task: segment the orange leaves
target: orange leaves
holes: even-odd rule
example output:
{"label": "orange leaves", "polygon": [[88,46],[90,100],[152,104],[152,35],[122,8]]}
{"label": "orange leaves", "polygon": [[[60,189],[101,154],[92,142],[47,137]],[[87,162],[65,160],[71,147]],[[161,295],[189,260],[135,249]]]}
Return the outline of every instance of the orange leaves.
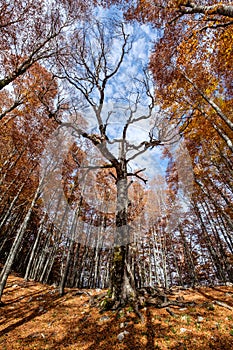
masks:
{"label": "orange leaves", "polygon": [[[0,92],[1,109],[0,114],[5,114],[0,121],[1,125],[0,133],[1,155],[0,159],[1,171],[1,186],[2,200],[11,203],[12,199],[18,197],[16,204],[24,203],[24,206],[19,206],[19,211],[25,209],[34,193],[38,184],[38,163],[45,144],[50,135],[58,125],[48,117],[47,106],[54,107],[54,100],[57,94],[57,85],[52,76],[46,69],[37,63],[24,74],[16,79],[9,87]],[[38,97],[43,93],[43,101]]]}
{"label": "orange leaves", "polygon": [[53,108],[53,102],[58,92],[57,87],[57,83],[54,79],[51,73],[50,73],[42,66],[37,63],[35,63],[23,76],[16,79],[13,84],[14,92],[16,96],[22,96],[25,101],[24,108],[29,111],[34,110],[43,107],[46,114],[46,106]]}
{"label": "orange leaves", "polygon": [[[220,202],[227,198],[232,200],[232,148],[233,132],[232,128],[233,76],[232,72],[233,60],[233,29],[232,14],[233,6],[227,2],[212,0],[204,3],[193,1],[173,0],[169,1],[138,1],[134,9],[130,11],[130,16],[146,22],[150,22],[161,31],[161,38],[155,42],[154,50],[150,58],[150,68],[153,74],[154,80],[156,101],[161,109],[161,114],[165,114],[173,125],[180,128],[181,135],[185,138],[192,162],[195,179],[204,187],[205,191],[200,186],[196,184],[194,195],[196,203],[201,202],[205,197],[204,193],[209,194],[209,200],[213,203],[221,203],[219,210],[227,207]],[[177,187],[177,176],[175,166],[171,160],[168,169],[169,182],[168,191],[171,204],[176,195]]]}
{"label": "orange leaves", "polygon": [[146,189],[139,183],[138,182],[134,182],[129,188],[129,192],[130,204],[128,209],[129,211],[129,222],[131,222],[136,219],[142,220],[143,216],[145,212],[145,208],[147,204],[147,200],[148,198]]}

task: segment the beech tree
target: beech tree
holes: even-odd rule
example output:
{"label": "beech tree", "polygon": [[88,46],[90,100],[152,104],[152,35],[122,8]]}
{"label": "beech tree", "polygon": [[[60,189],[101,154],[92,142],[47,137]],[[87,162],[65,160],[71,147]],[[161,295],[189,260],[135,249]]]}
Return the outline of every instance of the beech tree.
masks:
{"label": "beech tree", "polygon": [[[1,94],[9,85],[23,75],[37,62],[41,64],[47,62],[48,68],[48,61],[58,53],[62,54],[63,41],[63,32],[69,28],[74,23],[74,19],[78,17],[87,16],[86,11],[90,4],[79,1],[74,2],[67,0],[62,0],[52,4],[48,4],[47,1],[17,0],[10,1],[2,0],[0,6],[1,19],[0,20],[0,42],[1,46],[0,59],[1,68],[0,87]],[[23,93],[12,95],[11,104],[1,106],[0,111],[0,120],[13,110],[22,104],[27,98]]]}
{"label": "beech tree", "polygon": [[[109,97],[106,91],[114,78],[117,84],[117,77],[123,62],[130,50],[133,43],[126,31],[124,24],[119,22],[98,22],[87,24],[70,39],[71,44],[67,49],[66,61],[59,57],[57,58],[60,64],[60,72],[57,77],[67,81],[72,89],[72,94],[77,93],[81,94],[94,115],[96,125],[94,134],[71,122],[59,121],[61,125],[72,128],[82,137],[89,140],[96,147],[106,162],[98,167],[100,169],[114,169],[111,173],[116,183],[116,210],[115,219],[116,231],[114,235],[114,249],[112,263],[110,288],[111,294],[110,307],[117,308],[128,302],[135,302],[137,298],[135,282],[129,263],[130,253],[129,206],[128,192],[131,180],[135,177],[146,183],[142,173],[143,169],[132,171],[130,168],[133,160],[147,151],[151,147],[158,146],[161,142],[153,132],[148,129],[148,137],[140,143],[130,141],[128,134],[130,127],[138,123],[151,118],[154,106],[154,99],[151,92],[147,72],[141,79],[130,81],[129,95],[124,98],[124,104],[121,108],[108,110],[106,115],[105,106]],[[110,122],[121,122],[121,135],[113,136],[109,130]],[[143,113],[140,113],[140,102],[147,95],[148,106],[144,107]],[[120,47],[113,57],[114,42]],[[117,153],[111,150],[116,144],[118,149]]]}

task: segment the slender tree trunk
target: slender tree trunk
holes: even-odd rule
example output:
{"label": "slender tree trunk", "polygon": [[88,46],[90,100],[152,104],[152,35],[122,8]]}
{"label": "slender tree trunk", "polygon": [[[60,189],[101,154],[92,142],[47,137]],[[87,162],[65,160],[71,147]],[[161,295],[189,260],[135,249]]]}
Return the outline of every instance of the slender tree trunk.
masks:
{"label": "slender tree trunk", "polygon": [[60,296],[64,295],[64,290],[66,283],[68,275],[70,265],[71,257],[73,253],[74,245],[74,241],[71,237],[71,241],[70,239],[69,243],[67,257],[67,259],[65,265],[64,270],[62,274],[60,283],[59,288],[59,292]]}
{"label": "slender tree trunk", "polygon": [[6,283],[9,274],[16,255],[19,247],[22,242],[26,228],[31,217],[32,211],[37,200],[39,196],[41,188],[40,184],[39,184],[35,193],[29,209],[24,219],[24,220],[19,229],[16,236],[10,251],[9,255],[1,272],[0,279],[0,302]]}
{"label": "slender tree trunk", "polygon": [[20,223],[25,215],[27,215],[22,211],[20,211],[15,217],[13,216],[10,217],[10,225],[7,225],[10,227],[7,227],[6,232],[3,232],[3,235],[6,237],[2,239],[0,247],[0,253],[2,257],[6,252],[4,250],[6,244],[7,246],[7,242],[13,240],[14,236],[14,234],[17,230],[17,229],[20,225]]}
{"label": "slender tree trunk", "polygon": [[29,275],[31,270],[32,264],[35,257],[35,254],[40,240],[41,234],[43,230],[46,216],[46,212],[43,217],[37,232],[36,238],[33,245],[31,250],[29,259],[26,270],[24,277],[25,280],[27,281],[29,279]]}
{"label": "slender tree trunk", "polygon": [[197,278],[195,266],[190,248],[188,244],[184,233],[181,224],[179,226],[179,230],[181,237],[181,241],[183,245],[184,251],[185,266],[187,269],[187,273],[190,279],[190,281],[193,288],[197,282]]}
{"label": "slender tree trunk", "polygon": [[79,243],[78,242],[75,248],[75,253],[72,269],[72,270],[71,287],[75,287],[75,282],[77,271],[77,265],[76,267],[79,258],[80,252],[80,250],[81,244]]}

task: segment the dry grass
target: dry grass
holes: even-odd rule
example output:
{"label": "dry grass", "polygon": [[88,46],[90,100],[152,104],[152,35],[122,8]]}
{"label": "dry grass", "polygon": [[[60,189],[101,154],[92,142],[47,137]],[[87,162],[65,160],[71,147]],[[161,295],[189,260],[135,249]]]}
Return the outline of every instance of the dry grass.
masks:
{"label": "dry grass", "polygon": [[[182,309],[176,307],[170,307],[177,317],[173,317],[164,309],[156,309],[152,307],[143,308],[142,312],[145,318],[145,322],[141,323],[129,307],[118,314],[110,311],[104,314],[100,314],[98,309],[90,306],[88,296],[84,295],[75,296],[75,290],[67,289],[65,297],[60,297],[54,287],[39,284],[31,281],[27,282],[17,276],[10,276],[2,300],[5,304],[0,310],[0,350],[62,349],[89,350],[131,349],[136,350],[143,349],[186,349],[195,350],[222,349],[227,350],[233,349],[233,311],[215,304],[214,300],[222,301],[233,307],[233,287],[204,288],[179,291],[172,298],[183,297],[185,301],[196,301],[196,306]],[[121,342],[117,339],[117,335],[125,330],[129,332]],[[98,291],[89,291],[93,294],[98,294]]]}

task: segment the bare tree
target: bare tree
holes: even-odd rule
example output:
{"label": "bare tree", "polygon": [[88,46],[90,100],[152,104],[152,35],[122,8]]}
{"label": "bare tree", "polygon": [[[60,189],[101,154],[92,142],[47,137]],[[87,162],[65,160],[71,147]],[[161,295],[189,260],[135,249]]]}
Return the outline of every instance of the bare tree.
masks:
{"label": "bare tree", "polygon": [[[109,108],[109,99],[114,100],[107,93],[107,87],[119,84],[120,89],[119,73],[125,59],[131,48],[133,43],[125,28],[124,24],[118,21],[109,23],[108,21],[103,22],[95,21],[84,26],[76,32],[70,40],[70,44],[67,48],[67,57],[58,57],[59,65],[59,71],[58,78],[69,83],[72,88],[70,93],[75,99],[80,93],[84,98],[86,104],[92,112],[96,124],[91,131],[87,128],[83,129],[73,121],[56,120],[64,127],[71,128],[76,132],[78,137],[82,137],[89,140],[98,150],[105,160],[102,165],[90,166],[89,170],[112,168],[111,174],[115,180],[117,190],[116,203],[114,248],[110,276],[110,284],[111,298],[108,306],[116,309],[130,302],[136,305],[137,295],[134,278],[129,263],[131,235],[130,231],[128,209],[129,205],[128,190],[133,178],[135,177],[146,183],[146,179],[140,174],[146,169],[135,170],[133,163],[138,157],[162,142],[155,135],[155,129],[150,130],[148,121],[152,119],[152,113],[154,109],[154,102],[153,95],[150,90],[150,84],[148,74],[145,69],[140,78],[130,78],[125,75],[126,81],[130,86],[124,99],[124,104],[120,101],[117,108]],[[129,136],[130,130],[146,120],[148,133],[140,143],[137,138],[132,141]],[[118,123],[121,127],[120,135],[116,136],[115,131],[111,129],[111,123]],[[146,105],[141,101],[146,101]]]}

